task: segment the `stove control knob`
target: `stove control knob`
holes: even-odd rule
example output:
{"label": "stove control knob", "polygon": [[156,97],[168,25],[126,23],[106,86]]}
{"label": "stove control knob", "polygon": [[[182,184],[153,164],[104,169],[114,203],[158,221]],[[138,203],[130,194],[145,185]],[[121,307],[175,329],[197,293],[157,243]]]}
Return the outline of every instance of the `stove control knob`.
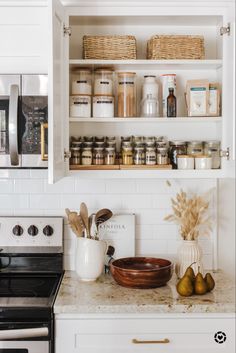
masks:
{"label": "stove control knob", "polygon": [[12,231],[15,236],[21,236],[23,233],[23,228],[19,225],[15,225]]}
{"label": "stove control knob", "polygon": [[53,228],[49,225],[46,225],[43,229],[43,234],[46,236],[52,236],[52,235],[54,232]]}
{"label": "stove control knob", "polygon": [[35,225],[31,225],[28,229],[28,234],[32,236],[36,236],[38,233],[38,229]]}

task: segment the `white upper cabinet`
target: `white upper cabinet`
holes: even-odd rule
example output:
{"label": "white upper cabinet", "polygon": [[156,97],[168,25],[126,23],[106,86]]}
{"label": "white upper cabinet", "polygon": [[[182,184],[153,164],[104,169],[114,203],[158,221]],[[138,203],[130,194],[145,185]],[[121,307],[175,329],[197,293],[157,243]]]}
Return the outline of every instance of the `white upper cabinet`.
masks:
{"label": "white upper cabinet", "polygon": [[27,6],[21,6],[21,3],[19,2],[13,6],[11,1],[0,1],[0,8],[0,74],[29,73],[40,73],[45,74],[48,70],[48,9],[46,5],[38,6],[31,6],[30,2]]}
{"label": "white upper cabinet", "polygon": [[[53,64],[51,72],[51,116],[53,116],[49,140],[49,154],[50,182],[56,181],[64,175],[76,175],[87,178],[99,177],[118,178],[217,178],[234,177],[235,155],[235,144],[234,59],[235,42],[234,23],[234,2],[228,1],[199,1],[173,1],[170,6],[169,1],[95,1],[63,1],[65,14],[63,20],[63,7],[58,0],[52,2],[52,9],[51,13],[53,38],[52,43],[53,50],[51,58]],[[64,160],[64,150],[68,153],[71,136],[86,136],[84,135],[103,136],[116,136],[119,141],[121,136],[133,135],[154,136],[165,136],[170,140],[217,140],[221,141],[222,156],[221,169],[203,170],[77,170],[70,171],[68,159]],[[137,72],[137,97],[138,109],[141,98],[141,88],[144,74],[156,75],[160,83],[160,75],[174,72],[177,76],[177,103],[178,117],[173,119],[161,118],[143,119],[140,115],[139,108],[137,117],[127,119],[105,118],[78,118],[70,117],[69,106],[69,97],[71,93],[70,76],[73,70],[78,67],[88,67],[92,69],[99,67],[111,67],[116,71],[126,71]],[[172,34],[203,35],[205,42],[205,60],[146,60],[146,45],[149,38],[156,34]],[[138,56],[136,60],[83,60],[83,35],[127,34],[136,36]],[[186,111],[185,96],[186,81],[193,79],[207,79],[211,82],[219,82],[222,90],[222,108],[220,117],[189,118]],[[63,27],[69,28],[72,36],[63,33]],[[227,31],[228,23],[230,24],[230,32],[220,35],[223,28]]]}

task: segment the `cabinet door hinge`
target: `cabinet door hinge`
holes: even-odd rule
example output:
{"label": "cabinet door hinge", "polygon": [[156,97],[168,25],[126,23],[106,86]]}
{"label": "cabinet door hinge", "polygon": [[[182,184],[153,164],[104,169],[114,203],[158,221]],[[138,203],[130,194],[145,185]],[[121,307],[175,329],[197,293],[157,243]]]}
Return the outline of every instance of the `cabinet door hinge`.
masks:
{"label": "cabinet door hinge", "polygon": [[66,35],[71,36],[72,32],[72,31],[71,27],[66,27],[64,24],[63,28],[64,36]]}
{"label": "cabinet door hinge", "polygon": [[230,152],[228,147],[226,150],[220,150],[220,157],[228,158],[226,159],[229,160],[230,156]]}
{"label": "cabinet door hinge", "polygon": [[71,152],[70,151],[66,151],[65,149],[64,154],[64,160],[72,158],[71,157]]}
{"label": "cabinet door hinge", "polygon": [[230,35],[230,23],[228,23],[226,27],[222,26],[221,28],[220,26],[220,34],[222,37],[225,33],[226,34]]}

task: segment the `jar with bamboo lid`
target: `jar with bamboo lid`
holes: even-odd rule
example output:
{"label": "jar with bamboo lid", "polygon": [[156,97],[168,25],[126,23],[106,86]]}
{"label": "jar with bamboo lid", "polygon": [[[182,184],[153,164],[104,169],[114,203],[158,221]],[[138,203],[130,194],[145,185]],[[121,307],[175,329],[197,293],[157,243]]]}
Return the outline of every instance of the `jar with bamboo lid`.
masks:
{"label": "jar with bamboo lid", "polygon": [[136,73],[132,72],[119,72],[117,75],[117,83],[118,105],[118,117],[134,117],[137,115],[136,108]]}

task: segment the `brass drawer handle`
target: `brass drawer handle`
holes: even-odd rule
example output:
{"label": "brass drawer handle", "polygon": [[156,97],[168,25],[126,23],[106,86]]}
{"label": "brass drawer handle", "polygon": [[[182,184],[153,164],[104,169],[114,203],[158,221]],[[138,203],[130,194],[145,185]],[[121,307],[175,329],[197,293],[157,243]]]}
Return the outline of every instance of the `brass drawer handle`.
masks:
{"label": "brass drawer handle", "polygon": [[166,338],[162,340],[156,340],[150,341],[152,340],[148,341],[150,340],[143,340],[133,339],[132,342],[134,344],[165,344],[170,343],[170,340]]}
{"label": "brass drawer handle", "polygon": [[48,139],[46,137],[46,131],[48,128],[48,123],[42,123],[41,126],[41,160],[43,161],[47,161],[48,159],[48,153],[47,155],[46,150],[45,145],[48,143]]}

